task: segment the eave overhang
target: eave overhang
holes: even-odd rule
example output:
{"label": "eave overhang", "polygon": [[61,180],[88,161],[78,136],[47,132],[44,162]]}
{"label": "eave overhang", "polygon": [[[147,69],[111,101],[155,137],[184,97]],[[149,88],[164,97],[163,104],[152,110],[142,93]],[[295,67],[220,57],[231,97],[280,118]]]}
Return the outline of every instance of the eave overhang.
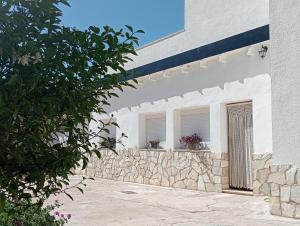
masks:
{"label": "eave overhang", "polygon": [[269,40],[270,37],[269,32],[269,24],[261,27],[238,34],[203,46],[184,52],[150,63],[130,70],[128,70],[128,75],[126,76],[126,80],[136,79],[137,78],[148,75],[167,70],[173,68],[211,57],[219,55],[242,48],[260,43]]}

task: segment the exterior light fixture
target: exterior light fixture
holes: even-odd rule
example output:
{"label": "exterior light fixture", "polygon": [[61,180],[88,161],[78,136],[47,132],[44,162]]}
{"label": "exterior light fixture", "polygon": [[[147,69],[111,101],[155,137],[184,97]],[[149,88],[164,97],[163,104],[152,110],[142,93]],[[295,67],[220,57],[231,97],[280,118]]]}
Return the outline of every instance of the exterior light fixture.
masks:
{"label": "exterior light fixture", "polygon": [[268,50],[268,47],[266,45],[262,45],[261,49],[257,52],[259,52],[259,55],[262,59],[265,58]]}

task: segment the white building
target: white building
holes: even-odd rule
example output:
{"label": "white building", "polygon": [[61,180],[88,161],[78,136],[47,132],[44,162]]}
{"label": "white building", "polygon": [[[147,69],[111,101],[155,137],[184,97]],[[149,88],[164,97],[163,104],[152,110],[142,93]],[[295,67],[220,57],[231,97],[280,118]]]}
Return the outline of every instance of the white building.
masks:
{"label": "white building", "polygon": [[[255,194],[268,195],[272,197],[271,210],[273,214],[300,218],[300,170],[295,167],[300,167],[300,131],[300,122],[299,118],[300,108],[300,79],[298,67],[300,59],[300,26],[297,22],[300,18],[300,2],[295,0],[230,0],[226,1],[214,0],[185,0],[185,29],[169,36],[138,49],[138,54],[133,63],[127,65],[128,69],[139,82],[137,89],[126,88],[118,99],[113,99],[110,111],[121,128],[113,129],[112,135],[118,138],[124,132],[128,137],[122,141],[123,145],[117,144],[119,156],[104,151],[102,161],[93,160],[86,172],[91,175],[107,178],[133,182],[208,191],[220,192],[235,189],[251,191]],[[180,137],[195,134],[200,135],[206,150],[187,150],[180,142]],[[160,149],[145,149],[149,141],[159,141]]]}

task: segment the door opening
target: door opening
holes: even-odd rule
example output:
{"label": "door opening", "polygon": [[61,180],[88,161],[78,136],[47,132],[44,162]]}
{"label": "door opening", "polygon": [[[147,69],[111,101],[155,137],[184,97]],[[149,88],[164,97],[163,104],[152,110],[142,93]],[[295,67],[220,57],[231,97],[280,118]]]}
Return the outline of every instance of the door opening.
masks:
{"label": "door opening", "polygon": [[228,138],[229,170],[229,185],[231,189],[235,189],[251,191],[253,190],[252,165],[253,141],[253,121],[252,106],[252,102],[243,102],[245,103],[229,104],[227,105],[228,121]]}

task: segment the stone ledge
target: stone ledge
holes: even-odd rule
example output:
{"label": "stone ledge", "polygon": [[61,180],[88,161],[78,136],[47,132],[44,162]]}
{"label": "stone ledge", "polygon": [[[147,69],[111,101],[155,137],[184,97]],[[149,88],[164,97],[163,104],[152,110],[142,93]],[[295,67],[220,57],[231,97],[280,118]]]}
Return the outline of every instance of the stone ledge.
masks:
{"label": "stone ledge", "polygon": [[166,152],[169,150],[165,149],[148,149],[144,148],[146,149],[137,149],[137,151],[145,151],[152,152],[150,151],[157,152]]}
{"label": "stone ledge", "polygon": [[173,152],[180,152],[195,153],[212,153],[212,151],[210,150],[197,150],[183,149],[173,149]]}

